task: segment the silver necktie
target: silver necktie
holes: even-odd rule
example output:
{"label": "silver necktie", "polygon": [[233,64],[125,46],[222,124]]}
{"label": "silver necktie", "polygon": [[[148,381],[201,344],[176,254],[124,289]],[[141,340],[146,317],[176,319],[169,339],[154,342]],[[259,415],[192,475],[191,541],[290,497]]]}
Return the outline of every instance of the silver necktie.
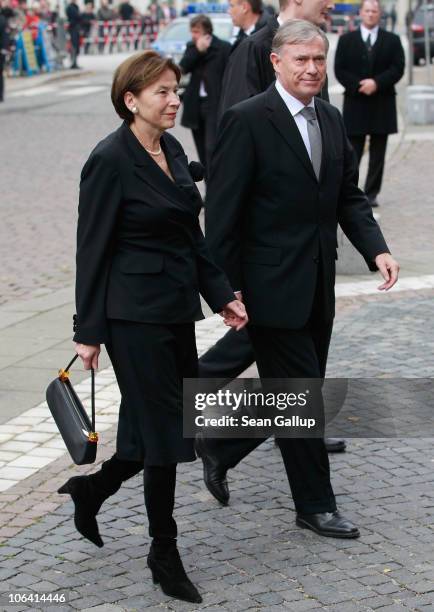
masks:
{"label": "silver necktie", "polygon": [[322,152],[322,141],[321,134],[314,108],[305,106],[299,113],[307,120],[307,128],[311,151],[311,159],[314,171],[317,178],[319,180],[321,166]]}

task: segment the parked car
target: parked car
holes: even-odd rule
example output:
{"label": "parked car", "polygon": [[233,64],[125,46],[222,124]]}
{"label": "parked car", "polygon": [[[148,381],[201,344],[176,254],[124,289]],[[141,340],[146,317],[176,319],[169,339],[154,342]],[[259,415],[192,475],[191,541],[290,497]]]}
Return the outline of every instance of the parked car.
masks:
{"label": "parked car", "polygon": [[350,16],[347,14],[331,13],[329,23],[328,31],[341,34],[349,31],[350,27]]}
{"label": "parked car", "polygon": [[425,12],[426,10],[426,15],[428,30],[430,53],[430,60],[432,60],[434,53],[434,4],[426,4],[428,5],[418,7],[414,13],[410,25],[413,37],[413,50],[414,64],[418,65],[423,58],[425,61]]}
{"label": "parked car", "polygon": [[[165,28],[161,31],[152,46],[153,49],[165,56],[170,56],[178,64],[183,55],[187,44],[191,39],[190,29],[189,25],[191,17],[180,17],[175,19]],[[233,26],[232,21],[228,13],[215,13],[206,15],[212,20],[214,33],[217,37],[232,43],[238,30]]]}

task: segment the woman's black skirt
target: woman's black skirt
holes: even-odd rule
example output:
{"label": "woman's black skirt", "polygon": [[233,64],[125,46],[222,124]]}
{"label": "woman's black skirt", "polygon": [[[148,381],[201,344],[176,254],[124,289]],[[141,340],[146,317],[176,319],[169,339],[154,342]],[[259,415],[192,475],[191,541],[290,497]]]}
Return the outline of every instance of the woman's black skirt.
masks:
{"label": "woman's black skirt", "polygon": [[122,397],[120,407],[117,437],[117,454],[120,459],[142,461],[147,465],[164,465],[195,460],[194,439],[183,438],[182,385],[183,378],[197,377],[197,354],[194,323],[170,324],[166,325],[142,323],[119,320],[110,320],[110,341],[105,345],[113,366]]}

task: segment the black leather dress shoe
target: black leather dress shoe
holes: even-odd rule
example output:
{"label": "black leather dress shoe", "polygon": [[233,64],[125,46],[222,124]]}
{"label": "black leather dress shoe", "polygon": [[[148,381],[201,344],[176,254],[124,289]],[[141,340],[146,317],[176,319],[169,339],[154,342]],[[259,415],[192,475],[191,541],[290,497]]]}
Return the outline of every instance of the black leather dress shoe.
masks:
{"label": "black leather dress shoe", "polygon": [[227,469],[221,466],[215,458],[208,454],[206,440],[201,434],[197,434],[195,442],[195,449],[198,456],[202,459],[204,480],[206,486],[210,493],[224,506],[228,505],[230,495],[226,477]]}
{"label": "black leather dress shoe", "polygon": [[356,538],[360,536],[360,533],[358,529],[352,522],[340,515],[338,511],[332,513],[328,512],[324,513],[306,514],[297,514],[296,523],[299,526],[303,528],[307,528],[322,536],[340,538]]}
{"label": "black leather dress shoe", "polygon": [[327,453],[345,452],[346,448],[346,443],[344,439],[330,438],[325,438],[325,442]]}

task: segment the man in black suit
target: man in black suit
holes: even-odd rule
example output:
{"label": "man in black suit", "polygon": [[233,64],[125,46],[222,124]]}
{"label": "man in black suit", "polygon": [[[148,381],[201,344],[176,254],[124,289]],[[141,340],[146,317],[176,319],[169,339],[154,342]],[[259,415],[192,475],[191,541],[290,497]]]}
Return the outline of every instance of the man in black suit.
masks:
{"label": "man in black suit", "polygon": [[[269,19],[264,27],[244,40],[231,55],[225,73],[219,110],[219,116],[232,105],[264,91],[275,81],[275,73],[270,60],[270,56],[273,38],[279,26],[289,20],[297,18],[305,19],[319,26],[324,26],[327,13],[334,7],[333,0],[280,0],[280,13],[278,17]],[[199,377],[204,378],[219,378],[234,379],[256,361],[253,349],[246,329],[236,333],[230,330],[199,359]],[[226,479],[227,470],[235,466],[257,446],[257,440],[243,439],[226,441],[223,449],[219,440],[199,439],[197,449],[204,461],[204,480],[211,493],[222,503],[226,504],[229,499],[229,491]],[[345,439],[329,438],[325,441],[328,452],[344,452],[346,447]],[[318,94],[328,102],[327,80]]]}
{"label": "man in black suit", "polygon": [[[313,97],[322,89],[326,76],[326,57],[328,41],[321,29],[306,21],[293,19],[283,25],[274,38],[271,59],[278,79],[266,91],[231,108],[222,119],[214,155],[206,209],[206,238],[215,260],[226,272],[233,288],[244,301],[250,318],[249,335],[253,345],[260,376],[264,378],[324,378],[334,315],[334,291],[337,223],[363,256],[371,270],[379,269],[385,281],[379,289],[389,289],[397,281],[398,265],[391,256],[365,195],[357,188],[358,171],[356,161],[339,111],[326,102]],[[298,439],[278,440],[297,512],[297,524],[311,529],[322,536],[353,538],[359,535],[358,529],[338,513],[330,481],[329,462],[322,438]]]}
{"label": "man in black suit", "polygon": [[234,26],[240,28],[231,49],[232,54],[235,50],[244,39],[258,31],[268,23],[269,16],[264,14],[263,9],[262,0],[230,0],[228,11],[231,17]]}
{"label": "man in black suit", "polygon": [[347,133],[360,162],[364,149],[366,138],[369,134],[369,164],[365,187],[365,191],[372,206],[378,206],[377,197],[381,188],[388,135],[397,132],[396,90],[394,86],[403,76],[405,64],[404,52],[398,36],[379,27],[381,16],[381,10],[377,0],[363,0],[360,10],[361,25],[358,30],[343,35],[339,40],[335,57],[335,71],[337,79],[345,88],[343,115]]}
{"label": "man in black suit", "polygon": [[191,74],[190,80],[185,90],[183,101],[184,108],[181,122],[183,126],[191,129],[200,161],[204,165],[206,176],[208,172],[212,152],[215,143],[217,124],[217,110],[220,97],[223,75],[231,49],[231,45],[213,35],[213,26],[211,20],[206,15],[198,15],[190,20],[190,27],[192,40],[188,43],[184,54],[180,62],[180,66],[184,74]]}

